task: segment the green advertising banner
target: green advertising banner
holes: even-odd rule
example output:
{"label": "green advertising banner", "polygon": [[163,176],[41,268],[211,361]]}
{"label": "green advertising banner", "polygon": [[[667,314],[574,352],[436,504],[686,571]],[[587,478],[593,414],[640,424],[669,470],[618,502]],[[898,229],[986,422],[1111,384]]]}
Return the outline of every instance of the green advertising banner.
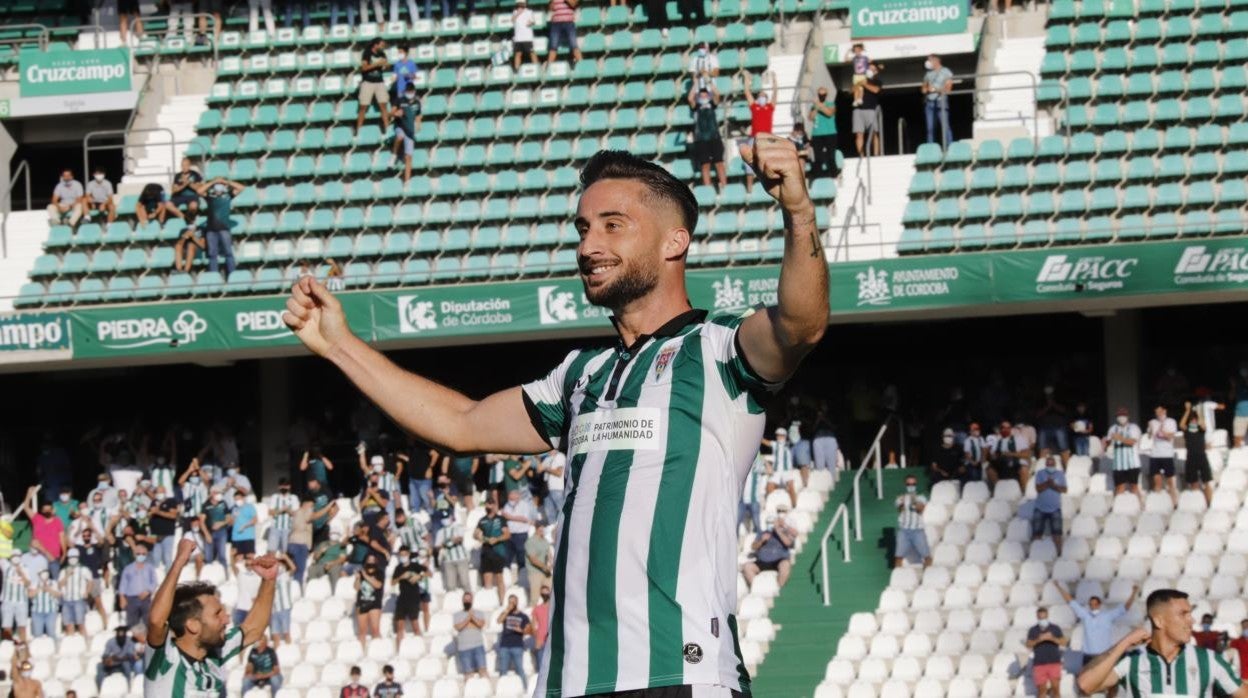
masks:
{"label": "green advertising banner", "polygon": [[873,38],[964,33],[968,31],[968,4],[966,0],[851,0],[850,5],[851,34],[852,38]]}
{"label": "green advertising banner", "polygon": [[24,98],[108,92],[122,92],[131,90],[131,60],[130,51],[124,48],[89,50],[22,51],[19,56],[20,80],[20,96]]}
{"label": "green advertising banner", "polygon": [[71,348],[69,325],[69,316],[63,313],[26,313],[22,314],[0,314],[0,352],[13,352],[63,350]]}
{"label": "green advertising banner", "polygon": [[[969,254],[918,256],[832,264],[829,268],[832,316],[901,311],[1204,291],[1248,291],[1248,237],[1181,242],[1141,243]],[[231,352],[266,347],[292,347],[298,342],[280,320],[286,298],[275,297],[85,308],[66,312],[0,317],[0,364],[5,351],[72,348],[73,358],[102,358],[170,353]],[[577,278],[340,293],[354,332],[370,341],[492,336],[609,328],[608,312],[589,303]],[[689,298],[695,307],[731,312],[777,302],[779,271],[778,265],[689,270],[687,277]]]}

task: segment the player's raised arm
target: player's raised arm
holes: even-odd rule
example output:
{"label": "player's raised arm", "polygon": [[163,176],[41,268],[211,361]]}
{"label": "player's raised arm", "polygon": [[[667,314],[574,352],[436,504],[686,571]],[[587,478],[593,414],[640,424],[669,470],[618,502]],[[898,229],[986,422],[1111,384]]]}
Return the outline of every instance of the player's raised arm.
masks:
{"label": "player's raised arm", "polygon": [[547,450],[549,446],[533,425],[525,408],[520,387],[513,387],[478,401],[401,368],[350,332],[341,303],[320,282],[305,276],[294,285],[283,320],[310,350],[334,363],[366,395],[393,419],[423,442],[454,452],[502,452],[531,453]]}
{"label": "player's raised arm", "polygon": [[785,240],[776,305],[755,313],[743,322],[738,335],[741,349],[750,365],[763,379],[776,382],[787,379],[796,369],[801,360],[822,337],[827,325],[829,312],[827,264],[815,215],[815,207],[808,194],[802,164],[795,147],[789,139],[762,133],[752,146],[742,146],[742,156],[754,169],[766,191],[782,205],[785,227]]}
{"label": "player's raised arm", "polygon": [[153,597],[147,620],[147,643],[153,647],[160,647],[165,644],[168,631],[168,619],[172,609],[175,592],[182,569],[190,560],[197,548],[196,544],[188,538],[184,538],[179,541],[175,556],[162,582]]}
{"label": "player's raised arm", "polygon": [[280,563],[276,557],[270,554],[254,559],[251,564],[253,571],[262,578],[261,585],[251,608],[241,624],[244,646],[250,645],[259,640],[269,626],[276,585],[275,581]]}

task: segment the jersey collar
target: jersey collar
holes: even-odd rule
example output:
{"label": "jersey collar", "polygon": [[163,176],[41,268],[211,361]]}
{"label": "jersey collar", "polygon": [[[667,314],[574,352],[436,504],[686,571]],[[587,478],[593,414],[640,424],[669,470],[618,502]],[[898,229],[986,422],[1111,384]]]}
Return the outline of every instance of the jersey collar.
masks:
{"label": "jersey collar", "polygon": [[[651,338],[666,338],[676,336],[682,330],[690,325],[703,322],[708,314],[706,310],[696,309],[690,309],[679,314],[661,326],[652,333],[639,335],[631,346],[625,346],[622,337],[617,340],[617,349],[621,352],[631,352],[642,346]],[[612,315],[611,322],[619,335],[619,327],[617,319]]]}

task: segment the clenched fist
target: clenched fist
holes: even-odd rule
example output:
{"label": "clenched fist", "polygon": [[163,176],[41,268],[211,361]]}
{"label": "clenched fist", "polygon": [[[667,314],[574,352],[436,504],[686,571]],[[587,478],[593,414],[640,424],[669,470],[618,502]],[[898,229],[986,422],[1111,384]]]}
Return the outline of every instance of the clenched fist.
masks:
{"label": "clenched fist", "polygon": [[283,314],[283,321],[312,352],[324,358],[335,347],[352,338],[341,303],[333,296],[323,284],[311,277],[303,277],[295,283],[286,304],[287,309]]}
{"label": "clenched fist", "polygon": [[803,165],[794,144],[789,139],[771,134],[760,134],[754,141],[753,145],[741,145],[740,150],[743,159],[754,170],[767,193],[780,203],[785,210],[792,213],[814,208],[807,190]]}

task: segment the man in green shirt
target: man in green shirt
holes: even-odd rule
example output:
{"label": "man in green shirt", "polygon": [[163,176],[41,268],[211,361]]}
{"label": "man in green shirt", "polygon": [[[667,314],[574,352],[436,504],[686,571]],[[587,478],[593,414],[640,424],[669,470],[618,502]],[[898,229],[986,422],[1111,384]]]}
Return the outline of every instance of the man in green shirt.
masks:
{"label": "man in green shirt", "polygon": [[719,189],[723,190],[727,182],[723,143],[720,135],[717,111],[721,99],[713,80],[709,80],[703,89],[691,89],[687,100],[693,112],[692,157],[694,166],[701,169],[703,185],[712,185],[710,172],[711,166],[715,165]]}
{"label": "man in green shirt", "polygon": [[331,537],[316,546],[312,554],[312,560],[308,568],[307,578],[309,582],[320,577],[329,577],[331,589],[335,588],[342,573],[343,566],[347,561],[347,551],[344,545]]}
{"label": "man in green shirt", "polygon": [[529,536],[525,543],[525,555],[527,559],[529,596],[530,603],[535,605],[540,596],[541,587],[548,587],[551,583],[550,544],[545,537],[545,523],[539,518],[534,525],[534,531]]}
{"label": "man in green shirt", "polygon": [[828,91],[826,87],[819,87],[817,93],[817,100],[811,105],[810,118],[812,123],[811,144],[814,151],[814,162],[811,171],[811,179],[826,175],[834,178],[838,177],[840,173],[836,158],[838,147],[838,140],[836,120],[836,111],[834,102],[828,99]]}
{"label": "man in green shirt", "polygon": [[421,102],[417,95],[413,84],[408,83],[394,107],[392,114],[396,118],[395,125],[395,137],[393,151],[396,165],[400,147],[404,151],[404,184],[410,180],[412,171],[412,156],[415,146],[415,139],[421,124]]}
{"label": "man in green shirt", "polygon": [[531,461],[526,457],[508,459],[505,464],[504,492],[508,494],[514,490],[519,490],[522,497],[528,498],[529,494],[530,477],[532,473]]}
{"label": "man in green shirt", "polygon": [[311,518],[313,530],[313,546],[323,542],[328,538],[329,522],[336,512],[337,506],[322,487],[318,480],[309,480],[307,498],[313,502],[313,513]]}
{"label": "man in green shirt", "polygon": [[207,202],[206,209],[205,236],[207,244],[210,271],[214,272],[218,271],[218,256],[224,256],[226,269],[225,280],[233,272],[235,265],[234,255],[232,250],[231,233],[232,222],[230,218],[232,201],[246,186],[240,183],[217,177],[212,180],[191,185],[199,195],[204,196]]}
{"label": "man in green shirt", "polygon": [[480,566],[483,588],[496,587],[501,606],[505,599],[505,584],[502,572],[507,565],[507,549],[510,532],[507,522],[498,512],[497,504],[490,500],[486,501],[486,515],[480,520],[474,533],[474,538],[481,543],[481,559]]}

